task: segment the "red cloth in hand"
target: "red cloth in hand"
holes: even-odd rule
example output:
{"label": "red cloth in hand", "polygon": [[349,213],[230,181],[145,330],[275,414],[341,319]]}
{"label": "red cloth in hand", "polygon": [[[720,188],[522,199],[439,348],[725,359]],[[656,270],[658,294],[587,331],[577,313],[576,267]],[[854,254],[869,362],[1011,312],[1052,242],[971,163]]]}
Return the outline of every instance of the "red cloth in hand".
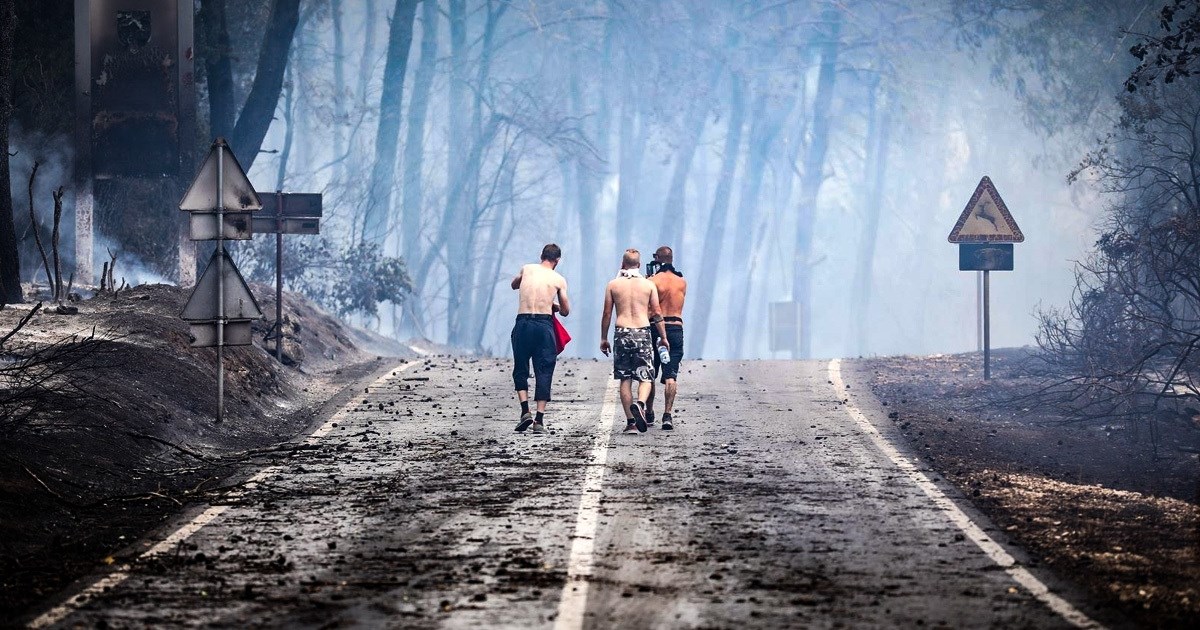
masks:
{"label": "red cloth in hand", "polygon": [[552,316],[557,349],[557,353],[560,354],[564,351],[568,343],[571,341],[571,337],[566,329],[559,320],[556,315]]}

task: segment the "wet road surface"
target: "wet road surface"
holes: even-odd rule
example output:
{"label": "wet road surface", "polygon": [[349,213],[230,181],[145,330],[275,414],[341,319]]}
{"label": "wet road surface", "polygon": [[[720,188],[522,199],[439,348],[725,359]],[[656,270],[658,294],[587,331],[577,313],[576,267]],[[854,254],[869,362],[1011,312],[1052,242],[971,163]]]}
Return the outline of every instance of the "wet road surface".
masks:
{"label": "wet road surface", "polygon": [[[569,361],[559,364],[546,435],[515,434],[517,416],[508,364],[496,360],[434,359],[395,370],[364,389],[311,439],[260,466],[262,471],[216,506],[202,506],[114,562],[120,578],[42,619],[58,626],[384,627],[733,628],[820,627],[1070,627],[1069,622],[1029,594],[977,546],[850,418],[823,362],[690,362],[681,377],[675,431],[626,436],[607,362]],[[854,397],[866,418],[887,436],[887,420],[863,388]],[[198,513],[208,519],[183,539],[161,540]]]}

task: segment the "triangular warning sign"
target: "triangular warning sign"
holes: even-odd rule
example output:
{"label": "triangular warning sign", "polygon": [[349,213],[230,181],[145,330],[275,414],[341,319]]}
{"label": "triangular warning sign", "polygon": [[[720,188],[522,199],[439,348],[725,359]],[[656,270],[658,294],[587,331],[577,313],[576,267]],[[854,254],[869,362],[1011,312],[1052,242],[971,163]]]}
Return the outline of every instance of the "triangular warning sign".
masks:
{"label": "triangular warning sign", "polygon": [[224,318],[232,320],[262,319],[263,315],[246,282],[227,253],[222,249],[214,253],[183,310],[181,318],[187,321],[213,321],[218,319],[218,266],[216,262],[219,256],[223,257],[223,276],[220,280],[223,286],[224,310]]}
{"label": "triangular warning sign", "polygon": [[1024,236],[989,177],[984,175],[948,237],[951,243],[971,243],[990,242],[1009,243],[1024,242]]}
{"label": "triangular warning sign", "polygon": [[179,205],[180,210],[198,212],[216,212],[218,204],[218,170],[223,164],[222,175],[224,210],[231,212],[258,211],[263,205],[236,158],[223,139],[218,138]]}

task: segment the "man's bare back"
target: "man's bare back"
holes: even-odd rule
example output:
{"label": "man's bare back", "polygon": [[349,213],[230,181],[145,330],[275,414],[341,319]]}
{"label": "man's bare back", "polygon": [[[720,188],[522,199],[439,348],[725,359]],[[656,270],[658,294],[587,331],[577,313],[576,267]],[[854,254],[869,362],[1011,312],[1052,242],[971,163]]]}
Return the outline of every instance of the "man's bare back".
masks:
{"label": "man's bare back", "polygon": [[569,305],[566,295],[566,281],[558,272],[544,265],[535,263],[524,265],[520,274],[512,281],[513,288],[519,289],[519,314],[552,314],[555,310],[556,297],[563,316],[569,314]]}
{"label": "man's bare back", "polygon": [[650,326],[650,314],[659,308],[659,297],[655,284],[640,276],[633,277],[619,277],[609,282],[606,291],[611,304],[606,306],[616,309],[616,326],[622,328],[646,328]]}
{"label": "man's bare back", "polygon": [[670,318],[681,318],[687,289],[687,281],[682,277],[670,272],[661,272],[654,275],[649,278],[657,288],[661,315]]}

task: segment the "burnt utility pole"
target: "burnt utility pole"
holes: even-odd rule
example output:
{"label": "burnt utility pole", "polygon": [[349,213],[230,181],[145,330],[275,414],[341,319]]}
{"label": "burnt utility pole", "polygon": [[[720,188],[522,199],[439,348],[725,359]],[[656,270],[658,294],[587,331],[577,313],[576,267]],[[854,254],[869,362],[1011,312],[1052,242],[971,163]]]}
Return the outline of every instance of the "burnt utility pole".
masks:
{"label": "burnt utility pole", "polygon": [[223,138],[218,138],[192,184],[179,204],[179,209],[188,212],[191,240],[216,240],[215,251],[181,314],[181,318],[190,323],[191,347],[217,347],[217,421],[222,422],[224,414],[224,346],[251,345],[251,321],[263,319],[263,315],[246,282],[225,250],[225,239],[246,240],[251,239],[251,213],[262,209],[262,204],[239,163]]}
{"label": "burnt utility pole", "polygon": [[1024,236],[989,177],[984,175],[948,237],[949,242],[959,244],[959,271],[982,271],[982,345],[984,364],[984,380],[990,379],[990,271],[1012,271],[1014,267],[1013,243],[1024,242]]}
{"label": "burnt utility pole", "polygon": [[[93,247],[96,210],[114,210],[105,214],[121,217],[131,203],[135,212],[169,212],[166,205],[183,190],[183,175],[193,171],[195,122],[195,93],[192,0],[75,0],[75,137],[73,186],[75,214],[75,277],[80,284],[91,284],[94,278]],[[177,234],[180,285],[189,286],[195,282],[195,246],[188,234],[186,222],[179,220]],[[119,232],[120,225],[101,227]]]}

